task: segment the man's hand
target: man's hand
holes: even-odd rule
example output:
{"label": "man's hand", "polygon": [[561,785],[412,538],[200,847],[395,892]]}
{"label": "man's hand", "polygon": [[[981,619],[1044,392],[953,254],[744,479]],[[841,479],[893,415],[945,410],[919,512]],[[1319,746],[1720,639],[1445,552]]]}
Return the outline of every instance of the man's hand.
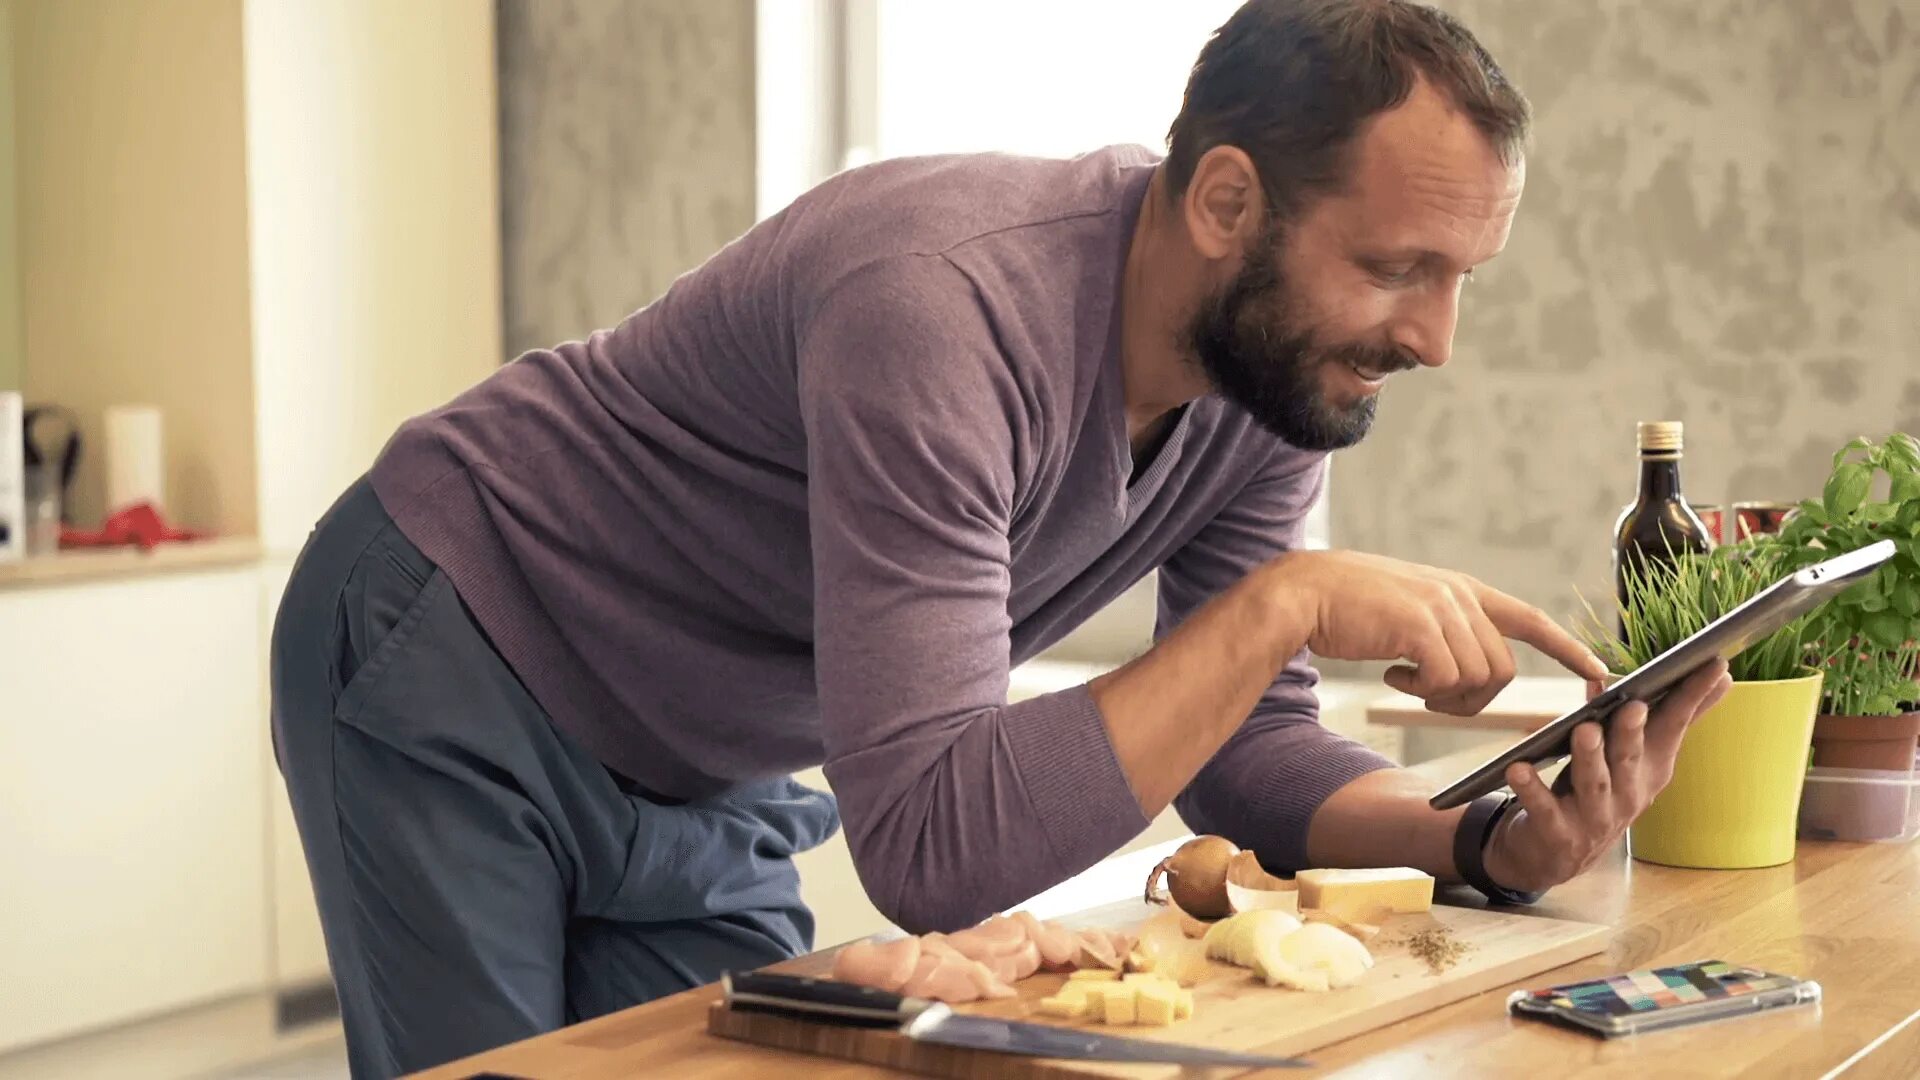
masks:
{"label": "man's hand", "polygon": [[1405,661],[1386,672],[1385,681],[1394,688],[1423,699],[1430,710],[1457,715],[1477,714],[1512,680],[1516,666],[1507,638],[1529,644],[1589,682],[1608,675],[1602,661],[1542,611],[1465,575],[1383,557],[1349,552],[1294,552],[1281,557],[1268,566],[1289,606],[1310,620],[1306,644],[1313,654],[1334,659]]}
{"label": "man's hand", "polygon": [[1537,891],[1555,886],[1584,872],[1609,849],[1669,781],[1684,734],[1694,719],[1718,702],[1732,684],[1725,662],[1717,661],[1696,672],[1661,700],[1650,714],[1644,703],[1631,703],[1614,712],[1609,723],[1610,738],[1594,723],[1581,724],[1572,735],[1571,790],[1560,795],[1546,785],[1532,766],[1519,762],[1509,768],[1505,777],[1524,809],[1504,817],[1487,845],[1483,866],[1495,883],[1519,891]]}

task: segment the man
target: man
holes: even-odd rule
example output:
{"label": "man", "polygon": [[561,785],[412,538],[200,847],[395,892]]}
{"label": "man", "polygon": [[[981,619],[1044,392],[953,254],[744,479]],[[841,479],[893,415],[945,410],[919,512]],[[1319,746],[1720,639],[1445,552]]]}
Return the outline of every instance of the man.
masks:
{"label": "man", "polygon": [[[1387,681],[1450,713],[1478,711],[1514,673],[1513,637],[1593,680],[1601,663],[1538,611],[1462,575],[1364,555],[1298,551],[1303,516],[1322,484],[1326,453],[1362,438],[1389,377],[1447,363],[1461,283],[1503,247],[1522,189],[1526,103],[1463,27],[1404,0],[1250,0],[1201,52],[1164,161],[1124,148],[1061,162],[986,156],[894,161],[836,177],[756,228],[613,330],[521,358],[441,410],[410,422],[316,531],[287,592],[275,639],[274,729],[318,897],[357,1074],[421,1067],[791,955],[811,944],[790,858],[837,827],[835,802],[785,778],[824,761],[863,883],[879,909],[910,931],[953,930],[1020,901],[1107,856],[1171,802],[1195,830],[1224,834],[1276,867],[1411,864],[1512,902],[1572,877],[1604,851],[1664,782],[1687,722],[1725,688],[1723,670],[1705,671],[1648,717],[1638,706],[1577,736],[1569,789],[1552,793],[1524,766],[1509,775],[1519,800],[1435,813],[1416,779],[1317,724],[1308,655],[1398,662]],[[1092,685],[1008,705],[1008,673],[1154,569],[1160,571],[1158,645]]]}

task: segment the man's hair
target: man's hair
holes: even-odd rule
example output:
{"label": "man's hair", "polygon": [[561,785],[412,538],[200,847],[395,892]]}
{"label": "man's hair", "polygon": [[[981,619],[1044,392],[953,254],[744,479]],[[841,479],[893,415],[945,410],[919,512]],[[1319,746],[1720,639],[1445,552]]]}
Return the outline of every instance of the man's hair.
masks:
{"label": "man's hair", "polygon": [[1181,110],[1169,132],[1168,189],[1174,197],[1184,193],[1201,157],[1216,146],[1231,145],[1245,151],[1257,169],[1271,214],[1283,222],[1302,209],[1312,197],[1340,189],[1349,175],[1356,138],[1369,119],[1404,102],[1422,77],[1471,121],[1509,165],[1522,155],[1530,118],[1529,104],[1490,55],[1458,20],[1436,9],[1406,0],[1248,0],[1207,40],[1192,70]]}

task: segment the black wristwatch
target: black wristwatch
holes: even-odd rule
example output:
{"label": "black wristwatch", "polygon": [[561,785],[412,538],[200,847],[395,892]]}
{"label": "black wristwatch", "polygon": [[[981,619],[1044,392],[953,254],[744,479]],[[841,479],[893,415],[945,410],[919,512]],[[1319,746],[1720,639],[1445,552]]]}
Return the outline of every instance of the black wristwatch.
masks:
{"label": "black wristwatch", "polygon": [[1456,830],[1453,855],[1456,868],[1463,880],[1494,903],[1513,905],[1529,905],[1537,902],[1546,892],[1520,892],[1500,886],[1489,877],[1484,866],[1485,849],[1501,819],[1519,803],[1514,795],[1489,795],[1470,803]]}

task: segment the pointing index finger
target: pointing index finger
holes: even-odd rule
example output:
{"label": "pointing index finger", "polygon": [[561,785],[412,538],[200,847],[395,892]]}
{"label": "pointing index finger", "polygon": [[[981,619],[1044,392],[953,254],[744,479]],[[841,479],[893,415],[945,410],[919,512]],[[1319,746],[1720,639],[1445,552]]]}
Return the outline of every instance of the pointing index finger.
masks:
{"label": "pointing index finger", "polygon": [[1575,637],[1539,609],[1482,583],[1475,582],[1476,591],[1483,610],[1503,636],[1526,643],[1556,661],[1573,673],[1589,681],[1605,681],[1611,674],[1602,660]]}

